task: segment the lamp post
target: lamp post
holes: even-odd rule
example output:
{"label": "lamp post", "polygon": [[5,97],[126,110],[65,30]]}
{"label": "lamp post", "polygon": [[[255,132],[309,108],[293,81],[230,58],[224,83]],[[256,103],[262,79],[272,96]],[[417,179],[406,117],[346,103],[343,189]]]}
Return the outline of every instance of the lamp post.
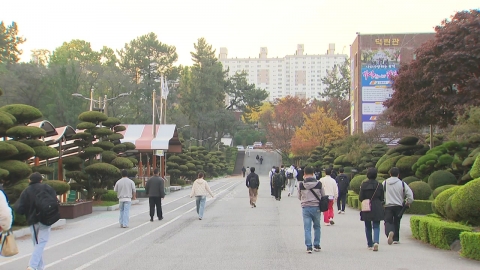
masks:
{"label": "lamp post", "polygon": [[93,111],[93,104],[96,103],[97,103],[99,107],[99,111],[103,111],[106,115],[106,111],[107,107],[106,108],[107,101],[114,100],[118,98],[124,97],[130,95],[129,93],[122,93],[115,97],[109,98],[108,99],[106,94],[103,99],[103,105],[102,103],[102,99],[100,96],[98,101],[93,98],[93,87],[90,92],[90,98],[88,98],[79,93],[73,93],[72,96],[82,98],[90,101],[90,111]]}

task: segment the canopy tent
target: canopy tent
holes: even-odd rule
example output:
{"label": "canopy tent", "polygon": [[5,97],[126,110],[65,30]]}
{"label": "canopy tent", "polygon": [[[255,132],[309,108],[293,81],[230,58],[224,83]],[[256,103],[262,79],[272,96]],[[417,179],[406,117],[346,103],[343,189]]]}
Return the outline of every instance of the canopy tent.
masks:
{"label": "canopy tent", "polygon": [[153,136],[153,125],[124,125],[127,130],[120,132],[124,137],[120,142],[129,142],[135,144],[137,151],[142,152],[150,152],[153,150],[165,150],[165,152],[181,153],[181,145],[175,124],[167,124],[163,125],[156,125],[156,137]]}

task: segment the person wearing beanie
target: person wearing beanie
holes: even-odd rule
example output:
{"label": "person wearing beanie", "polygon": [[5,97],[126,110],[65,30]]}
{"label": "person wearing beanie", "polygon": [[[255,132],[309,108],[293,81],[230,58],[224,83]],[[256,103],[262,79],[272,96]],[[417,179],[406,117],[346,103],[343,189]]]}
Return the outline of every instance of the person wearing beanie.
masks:
{"label": "person wearing beanie", "polygon": [[[27,217],[27,222],[30,227],[34,247],[27,270],[38,269],[44,269],[45,265],[43,258],[44,249],[49,239],[52,224],[44,224],[48,222],[43,221],[44,214],[37,214],[38,198],[41,198],[42,203],[54,201],[53,202],[58,204],[57,196],[55,190],[47,184],[42,184],[43,179],[41,173],[35,172],[29,177],[29,186],[21,193],[20,197],[15,204],[14,207],[17,213]],[[60,214],[56,213],[57,220]]]}

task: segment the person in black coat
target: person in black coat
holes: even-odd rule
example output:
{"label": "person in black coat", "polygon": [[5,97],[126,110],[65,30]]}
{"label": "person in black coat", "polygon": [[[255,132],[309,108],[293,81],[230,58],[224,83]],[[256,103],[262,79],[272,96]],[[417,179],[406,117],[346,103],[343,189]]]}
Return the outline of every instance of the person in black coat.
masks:
{"label": "person in black coat", "polygon": [[[367,180],[362,183],[360,188],[359,201],[370,200],[371,210],[369,211],[361,211],[360,214],[361,219],[365,224],[365,230],[367,241],[368,248],[374,251],[378,251],[379,240],[380,234],[380,221],[384,219],[384,207],[383,209],[384,196],[383,185],[376,180],[377,176],[377,170],[374,168],[369,168],[367,172]],[[373,241],[372,238],[372,228],[373,230]]]}

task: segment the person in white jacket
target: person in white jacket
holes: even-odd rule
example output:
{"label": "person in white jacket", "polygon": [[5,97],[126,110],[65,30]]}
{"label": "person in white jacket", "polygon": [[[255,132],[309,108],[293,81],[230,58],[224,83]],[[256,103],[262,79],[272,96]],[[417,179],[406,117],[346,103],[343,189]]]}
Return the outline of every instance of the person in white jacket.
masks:
{"label": "person in white jacket", "polygon": [[8,202],[6,195],[0,187],[0,233],[11,229],[11,227],[13,219],[12,210],[9,205]]}
{"label": "person in white jacket", "polygon": [[328,209],[324,214],[324,222],[326,226],[332,225],[335,224],[333,219],[334,217],[333,205],[335,200],[338,198],[338,187],[336,181],[331,176],[332,169],[328,168],[325,171],[326,176],[321,178],[320,181],[325,190],[325,196],[329,196],[329,202]]}
{"label": "person in white jacket", "polygon": [[297,183],[296,179],[298,174],[297,170],[296,170],[294,165],[292,165],[286,170],[287,184],[288,196],[290,196],[294,194],[294,189]]}
{"label": "person in white jacket", "polygon": [[201,172],[199,173],[198,174],[198,179],[195,180],[192,186],[192,190],[190,195],[191,199],[194,195],[196,198],[196,207],[197,213],[199,216],[199,220],[202,220],[204,212],[207,194],[209,194],[213,199],[214,195],[209,186],[207,182],[203,179],[204,175],[205,174]]}

